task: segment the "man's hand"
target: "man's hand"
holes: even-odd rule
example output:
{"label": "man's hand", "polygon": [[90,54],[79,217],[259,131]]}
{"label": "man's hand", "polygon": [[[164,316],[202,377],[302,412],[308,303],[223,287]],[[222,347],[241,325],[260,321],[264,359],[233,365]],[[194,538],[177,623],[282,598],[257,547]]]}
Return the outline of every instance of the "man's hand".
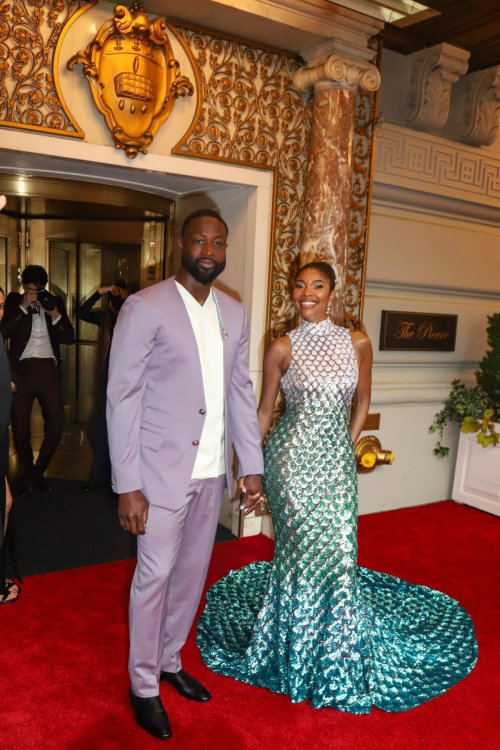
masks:
{"label": "man's hand", "polygon": [[23,300],[21,304],[27,310],[32,304],[36,304],[38,301],[38,294],[37,290],[27,290],[24,294]]}
{"label": "man's hand", "polygon": [[6,197],[2,195],[0,197],[0,211],[3,209],[6,204]]}
{"label": "man's hand", "polygon": [[57,308],[57,307],[52,310],[48,310],[44,308],[42,304],[39,301],[39,304],[41,308],[45,313],[50,316],[52,320],[56,320],[57,318],[61,317],[61,314]]}
{"label": "man's hand", "polygon": [[144,495],[139,489],[131,492],[120,494],[118,506],[118,515],[120,526],[125,530],[129,531],[136,536],[146,534],[146,525],[149,505]]}
{"label": "man's hand", "polygon": [[263,494],[262,477],[259,475],[249,475],[240,479],[239,488],[241,492],[239,510],[245,509],[245,516],[249,515],[258,505],[263,498]]}
{"label": "man's hand", "polygon": [[120,289],[118,286],[114,285],[110,285],[108,286],[104,286],[98,289],[100,295],[111,292],[114,296],[119,296],[120,294]]}

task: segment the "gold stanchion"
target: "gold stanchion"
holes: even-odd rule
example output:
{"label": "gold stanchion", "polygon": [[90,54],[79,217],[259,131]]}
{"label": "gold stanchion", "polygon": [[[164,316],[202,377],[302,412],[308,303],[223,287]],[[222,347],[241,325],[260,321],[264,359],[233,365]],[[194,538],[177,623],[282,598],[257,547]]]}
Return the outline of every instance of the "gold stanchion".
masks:
{"label": "gold stanchion", "polygon": [[244,521],[245,517],[244,515],[245,511],[246,510],[242,509],[239,514],[239,518],[238,537],[242,538],[244,534]]}

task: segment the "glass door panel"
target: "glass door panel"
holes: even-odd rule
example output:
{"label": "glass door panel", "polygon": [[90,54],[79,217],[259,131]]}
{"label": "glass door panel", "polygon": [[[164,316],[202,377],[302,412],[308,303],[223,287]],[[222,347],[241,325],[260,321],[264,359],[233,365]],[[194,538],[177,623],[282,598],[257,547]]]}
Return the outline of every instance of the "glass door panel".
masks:
{"label": "glass door panel", "polygon": [[[76,266],[77,244],[73,242],[59,242],[49,241],[49,292],[58,295],[63,299],[70,322],[75,326],[76,310],[76,295],[77,271]],[[75,407],[76,387],[76,357],[75,346],[62,344],[60,348],[62,360],[63,384],[64,414],[66,423],[75,421],[76,411]]]}
{"label": "glass door panel", "polygon": [[[132,293],[141,288],[141,256],[143,249],[142,243],[80,243],[78,250],[79,260],[78,264],[79,274],[79,302],[80,306],[94,294],[101,286],[108,286],[119,279],[127,283]],[[76,408],[77,422],[85,424],[90,420],[105,353],[100,350],[101,340],[99,326],[78,319],[77,334],[77,404]],[[106,294],[94,304],[93,310],[105,310],[104,306],[109,302]]]}

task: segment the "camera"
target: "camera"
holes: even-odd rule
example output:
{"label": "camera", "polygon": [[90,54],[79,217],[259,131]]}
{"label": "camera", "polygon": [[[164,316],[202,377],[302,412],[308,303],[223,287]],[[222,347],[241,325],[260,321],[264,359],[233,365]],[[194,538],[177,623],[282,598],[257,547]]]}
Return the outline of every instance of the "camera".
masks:
{"label": "camera", "polygon": [[53,311],[56,307],[56,297],[43,287],[41,286],[37,286],[38,300],[45,310],[49,311]]}

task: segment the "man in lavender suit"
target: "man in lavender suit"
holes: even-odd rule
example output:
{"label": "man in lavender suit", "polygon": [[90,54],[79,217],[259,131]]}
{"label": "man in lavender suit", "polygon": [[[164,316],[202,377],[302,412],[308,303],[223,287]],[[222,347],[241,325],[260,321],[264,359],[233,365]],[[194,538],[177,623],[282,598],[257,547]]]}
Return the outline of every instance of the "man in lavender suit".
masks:
{"label": "man in lavender suit", "polygon": [[184,223],[179,244],[183,264],[177,275],[129,297],[123,305],[113,336],[107,395],[107,420],[114,489],[120,494],[118,512],[121,527],[138,536],[138,562],[132,584],[129,615],[130,637],[129,673],[131,681],[130,698],[138,724],[158,738],[165,739],[172,735],[169,721],[159,695],[159,680],[166,680],[185,698],[201,702],[211,699],[207,689],[182,669],[180,653],[192,624],[203,589],[213,546],[224,486],[230,487],[233,442],[240,462],[240,476],[245,476],[246,495],[243,504],[248,514],[261,500],[263,461],[255,398],[249,375],[247,355],[249,337],[246,309],[227,295],[212,288],[211,283],[223,271],[226,262],[227,226],[220,216],[209,208],[192,213]]}

